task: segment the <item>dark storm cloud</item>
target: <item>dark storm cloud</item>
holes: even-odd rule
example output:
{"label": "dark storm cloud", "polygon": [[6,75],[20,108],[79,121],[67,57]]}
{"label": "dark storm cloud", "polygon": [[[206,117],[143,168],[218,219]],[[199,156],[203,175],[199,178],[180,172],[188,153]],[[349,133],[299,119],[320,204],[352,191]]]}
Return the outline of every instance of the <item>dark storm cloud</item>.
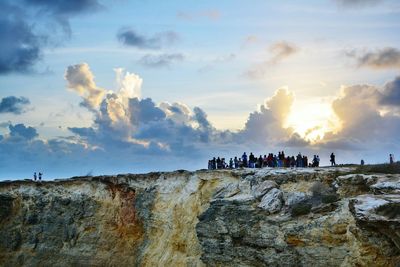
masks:
{"label": "dark storm cloud", "polygon": [[28,126],[28,127],[23,124],[18,124],[14,125],[9,125],[10,135],[11,137],[22,138],[28,140],[30,140],[36,137],[38,137],[38,134],[35,128]]}
{"label": "dark storm cloud", "polygon": [[161,32],[149,37],[136,32],[134,29],[128,28],[121,28],[117,34],[118,40],[124,45],[134,47],[141,49],[160,49],[165,45],[169,45],[175,43],[179,38],[177,33],[170,31]]}
{"label": "dark storm cloud", "polygon": [[381,104],[400,107],[400,76],[398,76],[392,81],[388,83],[384,86],[383,94],[381,100]]}
{"label": "dark storm cloud", "polygon": [[10,113],[17,114],[17,115],[25,112],[25,106],[29,104],[30,104],[30,102],[28,98],[22,97],[9,96],[2,99],[1,98],[0,107],[0,113]]}
{"label": "dark storm cloud", "polygon": [[55,31],[61,28],[62,36],[69,35],[71,32],[69,21],[70,17],[83,13],[87,13],[98,10],[101,6],[96,0],[74,0],[70,1],[66,0],[57,0],[53,1],[39,0],[9,1],[0,1],[0,75],[16,72],[19,73],[25,73],[34,71],[33,67],[37,62],[41,60],[42,51],[44,47],[54,46],[53,41],[56,37]]}
{"label": "dark storm cloud", "polygon": [[141,64],[145,66],[154,68],[167,67],[171,66],[171,64],[178,62],[180,62],[184,60],[184,55],[179,53],[175,53],[173,54],[168,54],[152,55],[148,54],[142,57],[139,61]]}
{"label": "dark storm cloud", "polygon": [[0,3],[0,75],[15,72],[26,72],[30,71],[33,65],[40,59],[41,53],[41,45],[43,45],[43,38],[33,32],[33,27],[28,22],[24,21],[25,13],[23,10],[15,6],[4,3]]}
{"label": "dark storm cloud", "polygon": [[385,48],[374,51],[364,52],[351,51],[346,53],[346,55],[352,58],[355,58],[358,66],[362,67],[366,67],[376,69],[383,69],[400,68],[400,50],[396,48],[390,47]]}

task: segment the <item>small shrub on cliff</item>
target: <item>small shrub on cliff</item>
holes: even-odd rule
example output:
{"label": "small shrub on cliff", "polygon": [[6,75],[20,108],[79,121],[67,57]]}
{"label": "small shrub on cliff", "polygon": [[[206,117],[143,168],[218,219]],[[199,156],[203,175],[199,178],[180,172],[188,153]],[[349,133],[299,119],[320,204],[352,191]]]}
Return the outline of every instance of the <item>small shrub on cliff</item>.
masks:
{"label": "small shrub on cliff", "polygon": [[291,210],[291,215],[294,217],[304,215],[310,213],[312,206],[310,203],[306,203],[302,202],[304,203],[298,203],[293,206]]}

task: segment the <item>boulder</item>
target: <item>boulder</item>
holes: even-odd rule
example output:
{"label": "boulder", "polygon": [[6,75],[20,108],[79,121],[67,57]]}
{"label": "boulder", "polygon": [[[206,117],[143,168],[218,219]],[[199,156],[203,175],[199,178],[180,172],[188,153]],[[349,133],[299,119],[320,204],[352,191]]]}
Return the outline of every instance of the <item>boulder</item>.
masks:
{"label": "boulder", "polygon": [[218,199],[227,198],[231,197],[239,193],[240,191],[238,184],[232,183],[231,183],[223,187],[219,190],[217,192],[214,196],[214,198]]}
{"label": "boulder", "polygon": [[400,253],[400,195],[396,194],[388,195],[372,195],[368,194],[359,196],[350,200],[349,207],[358,225],[363,228],[376,232],[380,232],[390,238],[397,247]]}
{"label": "boulder", "polygon": [[371,188],[374,193],[381,194],[399,194],[400,192],[400,177],[392,177],[388,178],[380,179],[375,184],[371,186]]}
{"label": "boulder", "polygon": [[266,180],[258,184],[253,186],[251,190],[252,195],[256,198],[260,198],[266,194],[269,191],[274,188],[278,188],[278,187],[277,183],[271,180]]}
{"label": "boulder", "polygon": [[261,201],[258,206],[259,207],[267,211],[271,214],[275,213],[281,210],[282,206],[282,199],[283,195],[282,191],[276,188],[274,188],[264,195]]}
{"label": "boulder", "polygon": [[284,198],[285,200],[285,204],[288,206],[292,206],[299,203],[304,201],[307,199],[307,195],[303,192],[287,192],[289,193],[285,193]]}

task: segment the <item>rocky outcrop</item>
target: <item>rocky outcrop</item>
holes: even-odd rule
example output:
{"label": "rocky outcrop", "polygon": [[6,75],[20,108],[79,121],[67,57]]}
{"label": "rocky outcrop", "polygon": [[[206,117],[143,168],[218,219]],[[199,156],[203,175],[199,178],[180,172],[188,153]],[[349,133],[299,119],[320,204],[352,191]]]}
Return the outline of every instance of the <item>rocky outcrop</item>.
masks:
{"label": "rocky outcrop", "polygon": [[274,169],[265,168],[260,170],[249,169],[235,170],[158,173],[93,177],[82,177],[38,183],[30,181],[0,181],[0,266],[396,266],[400,261],[400,175],[375,175],[353,174],[354,168]]}

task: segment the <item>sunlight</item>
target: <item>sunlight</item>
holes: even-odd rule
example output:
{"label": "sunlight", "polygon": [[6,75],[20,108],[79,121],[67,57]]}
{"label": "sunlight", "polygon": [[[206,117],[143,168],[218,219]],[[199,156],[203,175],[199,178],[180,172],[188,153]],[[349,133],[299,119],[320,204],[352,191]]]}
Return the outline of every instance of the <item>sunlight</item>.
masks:
{"label": "sunlight", "polygon": [[325,134],[328,132],[336,132],[339,128],[340,123],[339,123],[338,119],[332,110],[330,102],[324,102],[320,100],[312,101],[301,101],[297,100],[294,104],[288,118],[285,127],[292,127],[300,136],[309,141],[313,143],[317,142],[323,139]]}

